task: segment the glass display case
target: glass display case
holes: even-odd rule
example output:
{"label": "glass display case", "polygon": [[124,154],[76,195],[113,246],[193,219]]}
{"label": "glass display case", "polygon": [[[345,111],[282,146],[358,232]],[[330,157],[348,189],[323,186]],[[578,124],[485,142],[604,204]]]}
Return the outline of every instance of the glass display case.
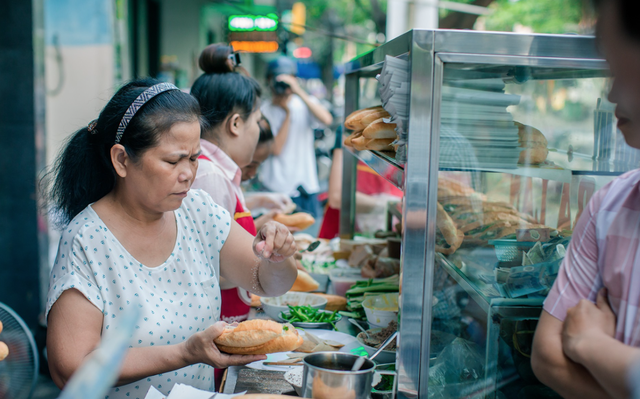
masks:
{"label": "glass display case", "polygon": [[[405,193],[402,204],[402,266],[397,363],[398,397],[442,398],[484,397],[529,398],[559,397],[536,380],[530,365],[532,339],[545,297],[552,286],[571,239],[573,227],[594,192],[622,173],[638,167],[640,152],[627,146],[615,126],[614,107],[606,100],[609,82],[606,64],[597,53],[593,37],[494,33],[490,32],[413,30],[347,64],[345,116],[364,108],[382,105],[383,122],[396,125],[397,138],[383,152],[347,146],[344,157],[341,235],[344,239],[354,234],[356,164],[363,161]],[[362,133],[345,129],[347,144]]]}

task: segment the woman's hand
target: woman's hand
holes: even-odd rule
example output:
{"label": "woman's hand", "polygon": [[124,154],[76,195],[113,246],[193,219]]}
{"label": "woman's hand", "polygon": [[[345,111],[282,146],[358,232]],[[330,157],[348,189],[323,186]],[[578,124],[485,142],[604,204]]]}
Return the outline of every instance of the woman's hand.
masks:
{"label": "woman's hand", "polygon": [[562,337],[562,345],[564,353],[572,360],[578,363],[582,363],[582,356],[584,352],[589,350],[592,344],[596,344],[601,337],[605,336],[614,337],[616,326],[616,317],[609,304],[606,295],[606,289],[602,288],[598,294],[596,304],[584,299],[579,302],[575,307],[569,309],[563,324]]}
{"label": "woman's hand", "polygon": [[225,328],[227,323],[220,321],[214,324],[203,331],[194,334],[186,341],[182,343],[185,362],[190,365],[201,363],[207,364],[216,368],[225,368],[232,366],[245,365],[252,362],[266,359],[266,355],[229,355],[220,352],[214,343],[214,339],[221,335]]}
{"label": "woman's hand", "polygon": [[293,236],[287,227],[282,224],[272,221],[268,221],[258,232],[253,243],[253,252],[259,257],[275,263],[281,262],[295,254],[298,250]]}
{"label": "woman's hand", "polygon": [[262,193],[261,198],[261,204],[264,208],[276,210],[280,211],[284,213],[289,213],[295,210],[295,205],[292,200],[288,195],[281,193]]}

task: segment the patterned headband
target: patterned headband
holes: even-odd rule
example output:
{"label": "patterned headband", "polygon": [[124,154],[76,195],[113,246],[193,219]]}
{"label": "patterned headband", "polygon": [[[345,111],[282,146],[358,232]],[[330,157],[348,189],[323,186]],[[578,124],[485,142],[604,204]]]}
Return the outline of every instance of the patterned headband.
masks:
{"label": "patterned headband", "polygon": [[118,127],[115,139],[115,144],[119,143],[125,130],[133,117],[144,104],[152,98],[163,92],[171,90],[179,90],[177,87],[169,83],[159,83],[147,89],[136,98],[126,111]]}

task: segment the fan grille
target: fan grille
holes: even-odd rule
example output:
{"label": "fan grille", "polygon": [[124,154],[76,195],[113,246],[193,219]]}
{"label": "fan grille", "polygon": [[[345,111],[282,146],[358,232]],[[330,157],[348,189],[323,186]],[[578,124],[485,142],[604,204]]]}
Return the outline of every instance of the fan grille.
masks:
{"label": "fan grille", "polygon": [[4,304],[0,302],[0,320],[3,324],[3,330],[0,334],[0,340],[6,343],[9,348],[9,354],[5,360],[0,363],[0,398],[7,399],[17,399],[30,398],[37,382],[38,363],[37,348],[33,336],[24,322],[15,312]]}

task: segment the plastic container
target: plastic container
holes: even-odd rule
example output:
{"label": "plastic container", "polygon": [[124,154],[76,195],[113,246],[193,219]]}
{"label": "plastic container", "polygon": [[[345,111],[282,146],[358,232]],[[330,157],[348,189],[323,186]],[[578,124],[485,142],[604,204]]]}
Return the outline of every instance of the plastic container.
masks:
{"label": "plastic container", "polygon": [[397,320],[398,314],[398,293],[389,293],[385,294],[366,296],[362,304],[366,314],[368,323],[373,327],[379,327],[384,328],[388,326],[390,322]]}
{"label": "plastic container", "polygon": [[353,286],[356,282],[361,281],[365,281],[369,279],[361,276],[359,269],[349,269],[338,268],[330,270],[329,274],[329,278],[332,284],[335,294],[341,296],[345,296],[346,291]]}

